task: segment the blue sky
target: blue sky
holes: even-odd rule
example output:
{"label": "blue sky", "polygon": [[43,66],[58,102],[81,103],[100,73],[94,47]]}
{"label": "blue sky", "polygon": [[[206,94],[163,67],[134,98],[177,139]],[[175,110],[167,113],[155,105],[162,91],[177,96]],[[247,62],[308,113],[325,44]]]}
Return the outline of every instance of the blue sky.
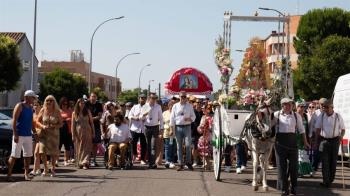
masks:
{"label": "blue sky", "polygon": [[[111,75],[115,75],[115,67],[119,59],[126,54],[133,52],[140,52],[140,55],[130,56],[122,62],[118,70],[118,75],[122,80],[123,89],[134,88],[138,86],[138,77],[141,67],[149,63],[153,65],[144,70],[141,87],[146,88],[149,80],[156,80],[152,83],[152,90],[156,89],[156,83],[165,83],[171,76],[174,71],[185,66],[195,67],[206,73],[212,82],[215,90],[220,88],[219,76],[213,58],[216,38],[223,32],[223,12],[229,10],[235,15],[253,15],[261,7],[275,8],[283,12],[293,15],[306,13],[309,9],[328,7],[339,7],[350,11],[350,4],[349,0],[230,0],[127,0],[38,0],[37,33],[37,57],[41,60],[69,60],[70,50],[80,49],[85,53],[85,61],[89,61],[90,38],[97,25],[108,18],[126,16],[123,20],[109,22],[102,26],[95,35],[93,49],[93,71]],[[0,31],[19,32],[25,32],[32,42],[33,36],[34,0],[0,0]],[[232,35],[231,46],[232,50],[246,48],[250,38],[254,36],[267,37],[270,32],[277,29],[277,23],[234,22],[232,26]],[[232,56],[235,73],[239,70],[243,54],[236,52],[232,52]],[[259,11],[259,15],[270,16],[275,16],[275,12]]]}

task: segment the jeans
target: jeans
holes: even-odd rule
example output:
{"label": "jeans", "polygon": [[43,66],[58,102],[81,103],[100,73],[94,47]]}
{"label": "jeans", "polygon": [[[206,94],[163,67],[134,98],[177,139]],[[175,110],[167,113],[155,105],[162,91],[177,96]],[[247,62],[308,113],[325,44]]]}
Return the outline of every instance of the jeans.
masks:
{"label": "jeans", "polygon": [[[165,159],[167,163],[173,163],[175,162],[174,157],[176,148],[175,147],[175,138],[164,138],[164,143]],[[173,143],[171,144],[169,143],[171,143],[170,140],[174,140],[172,141]]]}
{"label": "jeans", "polygon": [[159,126],[146,126],[145,135],[146,135],[147,145],[147,149],[149,164],[151,166],[155,164],[156,148],[159,144],[158,145],[159,139]]}
{"label": "jeans", "polygon": [[146,147],[147,147],[145,135],[144,133],[139,133],[132,131],[131,131],[133,142],[132,141],[133,149],[133,155],[136,156],[137,156],[137,144],[139,139],[140,139],[141,151],[141,160],[145,161]]}
{"label": "jeans", "polygon": [[191,133],[191,126],[189,125],[179,125],[175,126],[175,132],[177,143],[177,144],[178,163],[183,166],[183,154],[182,149],[183,143],[183,139],[185,139],[186,155],[186,163],[191,164],[191,140],[192,142]]}
{"label": "jeans", "polygon": [[247,159],[245,149],[244,143],[239,142],[239,143],[236,144],[236,148],[237,160],[237,168],[241,168],[241,166],[246,166],[247,162]]}

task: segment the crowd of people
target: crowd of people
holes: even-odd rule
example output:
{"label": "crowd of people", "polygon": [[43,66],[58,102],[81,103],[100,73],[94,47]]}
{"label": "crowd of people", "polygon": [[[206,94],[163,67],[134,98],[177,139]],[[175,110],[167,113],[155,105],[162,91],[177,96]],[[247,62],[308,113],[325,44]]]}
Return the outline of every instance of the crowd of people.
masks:
{"label": "crowd of people", "polygon": [[[96,94],[92,92],[88,99],[80,98],[74,103],[63,97],[57,102],[54,96],[50,95],[45,98],[42,104],[38,101],[35,92],[29,90],[24,93],[24,100],[16,105],[13,112],[13,142],[11,156],[9,162],[8,180],[12,181],[12,169],[16,159],[23,153],[25,170],[24,175],[25,180],[31,180],[35,175],[49,176],[55,176],[61,150],[64,146],[63,166],[74,164],[77,168],[86,169],[99,166],[96,160],[97,153],[103,143],[107,144],[105,164],[107,168],[112,170],[116,168],[116,161],[119,168],[124,169],[126,165],[127,151],[130,151],[132,164],[138,162],[142,165],[148,165],[148,169],[156,169],[162,165],[171,169],[176,167],[177,172],[186,169],[191,170],[199,166],[207,170],[211,170],[213,116],[215,107],[219,105],[216,101],[212,102],[207,99],[199,99],[193,96],[189,96],[184,92],[180,92],[179,96],[162,103],[154,92],[147,96],[140,94],[138,98],[138,103],[118,103],[112,102],[100,103]],[[334,181],[339,144],[340,140],[345,132],[344,122],[340,114],[334,112],[332,101],[324,98],[307,103],[303,102],[295,102],[287,97],[281,100],[282,109],[274,113],[272,120],[276,134],[276,144],[270,158],[270,165],[278,169],[278,185],[283,193],[295,193],[297,185],[297,176],[314,175],[322,161],[323,187],[329,187]],[[249,155],[245,142],[239,142],[234,146],[228,146],[225,150],[225,171],[230,172],[232,165],[232,154],[236,155],[236,173],[242,173],[246,168]],[[34,153],[34,160],[33,170],[29,172],[29,166]],[[120,154],[120,160],[116,160],[115,152]],[[287,184],[290,175],[291,187]],[[44,167],[41,172],[41,161]]]}

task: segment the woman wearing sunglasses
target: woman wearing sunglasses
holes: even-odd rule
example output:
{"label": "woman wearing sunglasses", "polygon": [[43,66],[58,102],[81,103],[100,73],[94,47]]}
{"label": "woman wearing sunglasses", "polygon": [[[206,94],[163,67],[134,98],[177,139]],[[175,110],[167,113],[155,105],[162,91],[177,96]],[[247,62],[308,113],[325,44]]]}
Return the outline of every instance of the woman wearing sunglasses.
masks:
{"label": "woman wearing sunglasses", "polygon": [[47,155],[50,155],[52,167],[51,168],[51,177],[55,176],[56,172],[55,171],[56,160],[58,159],[60,151],[59,150],[59,129],[62,125],[62,120],[59,107],[56,100],[53,95],[48,95],[45,99],[43,106],[39,114],[37,123],[42,130],[40,142],[39,152],[41,156],[42,160],[44,164],[44,170],[42,174],[44,176],[48,175]]}

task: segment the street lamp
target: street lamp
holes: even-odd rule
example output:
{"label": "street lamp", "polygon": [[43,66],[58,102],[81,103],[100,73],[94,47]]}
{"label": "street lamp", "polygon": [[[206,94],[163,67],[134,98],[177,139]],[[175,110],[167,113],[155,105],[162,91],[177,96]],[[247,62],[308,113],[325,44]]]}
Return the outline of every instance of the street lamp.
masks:
{"label": "street lamp", "polygon": [[130,53],[122,57],[118,62],[116,68],[116,72],[115,74],[116,80],[115,84],[116,96],[118,96],[117,90],[118,82],[118,68],[120,64],[125,58],[129,56],[134,55],[141,54],[137,52],[135,53]]}
{"label": "street lamp", "polygon": [[92,63],[92,55],[93,39],[95,34],[98,29],[104,24],[110,21],[114,20],[118,20],[124,18],[124,16],[120,16],[122,17],[112,18],[109,19],[104,21],[97,26],[93,33],[91,38],[90,49],[90,64],[89,68],[88,83],[89,90],[91,93],[91,79]]}
{"label": "street lamp", "polygon": [[139,91],[139,95],[141,92],[141,77],[143,70],[147,67],[151,66],[151,64],[146,64],[148,65],[143,66],[140,71],[139,76],[139,86],[138,84]]}
{"label": "street lamp", "polygon": [[30,89],[33,90],[34,86],[34,67],[35,61],[36,45],[36,26],[37,10],[37,0],[35,0],[34,17],[34,26],[33,43],[32,60],[31,72]]}
{"label": "street lamp", "polygon": [[151,88],[151,84],[150,86],[151,82],[154,82],[154,80],[149,80],[148,85],[148,97],[150,94]]}

